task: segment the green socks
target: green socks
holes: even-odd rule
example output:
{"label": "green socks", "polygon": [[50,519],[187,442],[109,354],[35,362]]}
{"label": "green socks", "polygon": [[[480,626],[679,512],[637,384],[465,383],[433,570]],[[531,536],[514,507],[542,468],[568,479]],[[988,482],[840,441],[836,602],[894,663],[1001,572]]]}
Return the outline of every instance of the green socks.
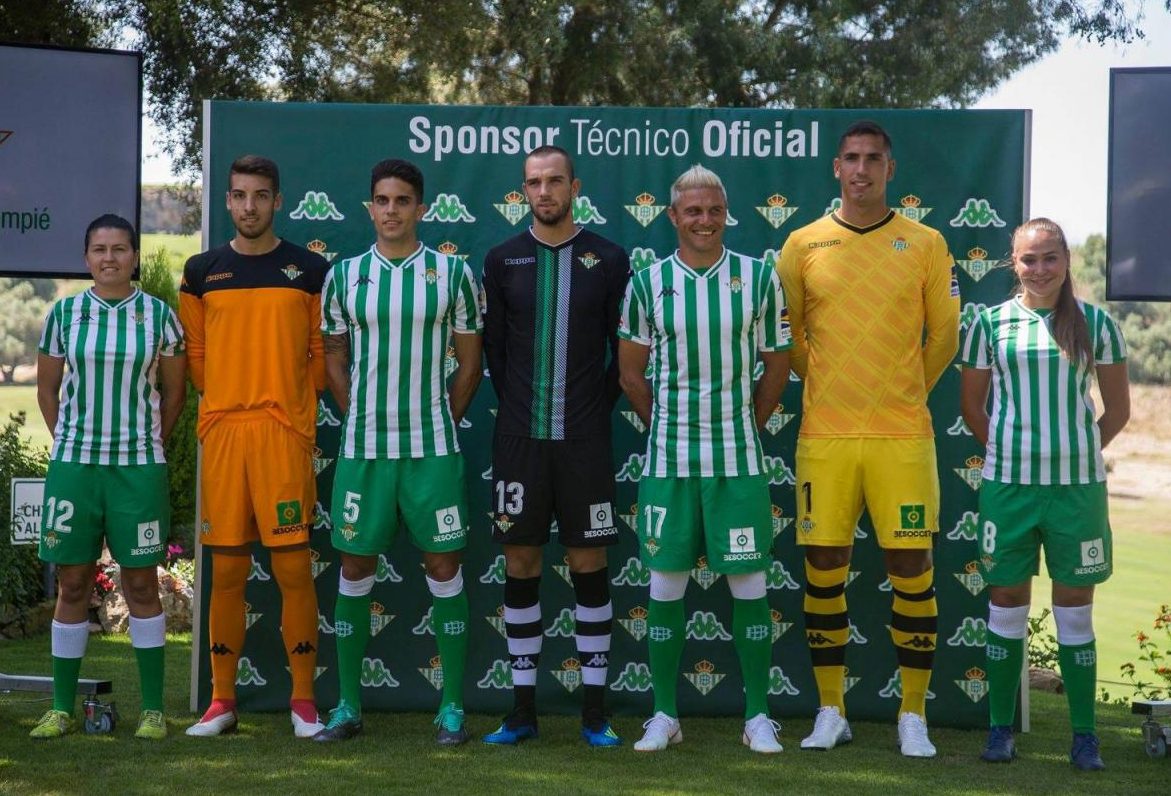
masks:
{"label": "green socks", "polygon": [[334,620],[340,699],[360,714],[361,707],[361,667],[371,632],[370,606],[371,598],[369,593],[359,596],[351,596],[339,593],[336,603]]}
{"label": "green socks", "polygon": [[1096,641],[1078,645],[1059,645],[1058,650],[1059,663],[1069,706],[1072,728],[1074,733],[1095,733],[1096,654]]}
{"label": "green socks", "polygon": [[676,696],[680,664],[685,635],[684,603],[682,599],[667,602],[650,599],[647,618],[648,632],[649,662],[653,684],[655,709],[673,717],[678,717]]}
{"label": "green socks", "polygon": [[1012,726],[1015,720],[1016,702],[1022,671],[1025,646],[1025,639],[1006,639],[989,630],[987,634],[986,663],[989,691],[990,726]]}
{"label": "green socks", "polygon": [[760,714],[768,714],[767,696],[771,651],[771,620],[767,598],[750,599],[733,599],[733,629],[734,643],[740,662],[746,697],[745,718],[752,718]]}
{"label": "green socks", "polygon": [[443,672],[442,705],[452,704],[458,709],[462,709],[462,690],[467,653],[469,608],[466,591],[461,590],[458,594],[448,597],[433,596],[432,622]]}

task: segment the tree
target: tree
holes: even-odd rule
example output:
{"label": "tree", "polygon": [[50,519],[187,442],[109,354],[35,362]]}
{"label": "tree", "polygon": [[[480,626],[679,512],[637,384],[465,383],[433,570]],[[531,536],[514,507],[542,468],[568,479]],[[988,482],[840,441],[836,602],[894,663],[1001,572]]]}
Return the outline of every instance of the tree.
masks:
{"label": "tree", "polygon": [[764,107],[911,107],[964,105],[1055,48],[1062,35],[1129,41],[1142,33],[1121,0],[906,0],[896,3],[873,0],[689,0],[587,0],[573,3],[544,0],[407,0],[393,4],[343,0],[255,0],[248,2],[185,0],[111,0],[126,25],[125,34],[143,50],[152,117],[166,134],[164,146],[188,175],[198,172],[202,148],[201,97],[317,101]]}
{"label": "tree", "polygon": [[16,366],[34,363],[41,329],[50,303],[37,293],[37,286],[31,281],[0,277],[0,382],[12,383]]}
{"label": "tree", "polygon": [[[1125,41],[1141,36],[1141,14],[1123,0],[735,0],[578,0],[401,0],[395,3],[343,0],[49,0],[50,10],[78,30],[128,43],[143,51],[151,116],[164,134],[164,146],[182,173],[193,177],[199,172],[202,149],[201,104],[202,98],[376,102],[771,107],[926,107],[964,105],[1055,48],[1062,36]],[[54,31],[27,23],[34,13],[0,2],[0,39],[12,39],[9,20],[24,13],[19,35],[36,42]]]}
{"label": "tree", "polygon": [[1078,294],[1087,300],[1105,307],[1121,325],[1128,350],[1128,369],[1131,380],[1138,383],[1171,384],[1171,304],[1128,301],[1109,302],[1105,301],[1106,287],[1106,238],[1101,235],[1090,235],[1081,247],[1074,248],[1072,270]]}

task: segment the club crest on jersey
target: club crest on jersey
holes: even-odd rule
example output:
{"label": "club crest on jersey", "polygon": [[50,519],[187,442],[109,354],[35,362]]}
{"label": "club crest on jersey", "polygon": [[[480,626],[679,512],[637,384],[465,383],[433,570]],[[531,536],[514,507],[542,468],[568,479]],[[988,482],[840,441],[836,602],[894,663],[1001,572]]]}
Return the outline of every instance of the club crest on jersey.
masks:
{"label": "club crest on jersey", "polygon": [[344,220],[345,216],[338,209],[334,203],[324,191],[308,190],[293,211],[289,215],[290,219],[297,220],[320,221],[330,220],[337,221]]}
{"label": "club crest on jersey", "polygon": [[955,577],[965,589],[974,596],[978,596],[985,588],[986,584],[979,570],[979,566],[977,561],[973,560],[966,564],[963,572],[959,573],[953,573]]}
{"label": "club crest on jersey", "polygon": [[892,247],[897,251],[901,252],[907,250],[910,245],[906,240],[906,239],[900,236],[896,238],[892,241]]}
{"label": "club crest on jersey", "polygon": [[303,272],[293,264],[289,264],[279,270],[292,282],[301,276]]}
{"label": "club crest on jersey", "polygon": [[498,203],[493,205],[498,212],[512,225],[516,225],[530,212],[530,208],[522,194],[515,191],[511,191],[503,197],[503,203]]}
{"label": "club crest on jersey", "polygon": [[438,193],[421,220],[426,222],[433,221],[444,223],[473,223],[477,220],[469,211],[464,203],[456,193]]}
{"label": "club crest on jersey", "polygon": [[637,641],[641,641],[647,635],[648,629],[646,618],[648,614],[648,609],[640,605],[636,605],[628,611],[628,618],[620,618],[616,621]]}
{"label": "club crest on jersey", "polygon": [[779,666],[772,666],[769,671],[768,684],[768,695],[780,695],[797,696],[801,693]]}
{"label": "club crest on jersey", "polygon": [[423,271],[423,278],[426,283],[433,285],[438,281],[438,274],[435,268],[428,268]]}
{"label": "club crest on jersey", "polygon": [[502,513],[493,521],[502,534],[507,534],[508,532],[514,524],[509,515],[505,513]]}
{"label": "club crest on jersey", "polygon": [[205,535],[210,533],[212,528],[210,521],[205,518],[201,522],[200,527],[200,531],[201,535]]}
{"label": "club crest on jersey", "polygon": [[693,672],[684,672],[683,675],[701,695],[706,696],[727,676],[716,671],[715,664],[703,658],[695,664]]}
{"label": "club crest on jersey", "polygon": [[506,624],[504,617],[504,609],[503,605],[498,605],[494,615],[484,616],[485,620],[503,637],[507,639]]}
{"label": "club crest on jersey", "polygon": [[551,670],[551,673],[566,690],[571,693],[575,691],[582,683],[581,664],[576,658],[571,657],[561,662],[561,668],[556,670]]}
{"label": "club crest on jersey", "polygon": [[246,602],[244,605],[245,627],[247,629],[252,627],[263,615],[261,612],[253,612],[251,604]]}
{"label": "club crest on jersey", "polygon": [[958,688],[976,704],[986,696],[989,690],[989,686],[986,680],[986,673],[978,667],[972,667],[966,671],[964,679],[954,681]]}
{"label": "club crest on jersey", "polygon": [[635,204],[624,206],[628,213],[644,228],[649,226],[667,207],[655,204],[656,198],[648,192],[642,192],[634,198]]}
{"label": "club crest on jersey", "polygon": [[985,228],[989,226],[1000,228],[1006,226],[1006,222],[1002,220],[997,212],[986,198],[969,197],[965,202],[963,206],[949,222],[951,227],[966,227]]}
{"label": "club crest on jersey", "polygon": [[933,208],[927,207],[923,207],[921,198],[913,194],[909,194],[900,199],[900,206],[891,209],[908,219],[917,222],[921,221],[930,213]]}
{"label": "club crest on jersey", "polygon": [[249,657],[243,655],[238,661],[236,677],[236,685],[241,686],[263,686],[267,685],[267,680],[262,676],[260,672],[252,663]]}
{"label": "club crest on jersey", "polygon": [[324,258],[327,263],[332,263],[337,253],[327,251],[327,246],[326,242],[320,239],[315,239],[310,241],[306,244],[306,248],[310,251]]}
{"label": "club crest on jersey", "polygon": [[607,224],[607,220],[602,215],[596,206],[588,196],[582,195],[572,199],[572,219],[575,224],[582,224],[591,223],[601,225]]}
{"label": "club crest on jersey", "polygon": [[708,562],[706,556],[700,556],[690,574],[693,580],[706,591],[721,577],[709,568]]}
{"label": "club crest on jersey", "polygon": [[577,257],[583,267],[589,270],[603,261],[591,252],[587,252]]}
{"label": "club crest on jersey", "polygon": [[974,455],[965,459],[965,467],[953,468],[953,471],[974,491],[978,491],[980,487],[982,479],[982,470],[984,466],[984,459],[978,455]]}
{"label": "club crest on jersey", "polygon": [[799,208],[789,206],[787,198],[779,193],[774,193],[766,199],[766,204],[755,208],[761,215],[773,228],[777,229],[787,221]]}
{"label": "club crest on jersey", "polygon": [[614,691],[643,692],[650,691],[653,682],[648,664],[644,663],[627,662],[625,666],[612,683],[610,689]]}
{"label": "club crest on jersey", "polygon": [[733,276],[727,284],[730,290],[734,293],[740,293],[743,289],[743,280],[738,276]]}

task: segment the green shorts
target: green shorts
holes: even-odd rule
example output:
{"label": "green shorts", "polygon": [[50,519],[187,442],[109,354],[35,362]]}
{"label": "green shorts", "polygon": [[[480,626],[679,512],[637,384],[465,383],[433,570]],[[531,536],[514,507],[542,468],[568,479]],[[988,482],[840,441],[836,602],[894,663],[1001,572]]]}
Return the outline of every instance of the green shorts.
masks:
{"label": "green shorts", "polygon": [[333,547],[340,552],[364,556],[378,555],[388,549],[397,534],[400,514],[415,545],[424,552],[439,553],[464,549],[466,542],[469,516],[467,506],[463,456],[459,454],[403,459],[338,459],[334,476],[331,509]]}
{"label": "green shorts", "polygon": [[1010,586],[1025,582],[1038,573],[1040,548],[1044,546],[1047,571],[1052,581],[1071,586],[1086,586],[1104,582],[1112,573],[1112,537],[1108,519],[1106,483],[1075,485],[1026,485],[999,483],[985,479],[982,484],[979,497],[981,570],[986,583],[995,586]]}
{"label": "green shorts", "polygon": [[686,571],[696,567],[699,557],[706,554],[709,570],[724,574],[740,574],[766,570],[771,566],[773,537],[771,504],[767,476],[668,478],[645,477],[639,482],[638,503],[638,530],[642,561],[650,569],[660,571]]}
{"label": "green shorts", "polygon": [[99,465],[52,461],[45,482],[39,555],[43,560],[64,565],[89,564],[101,557],[103,539],[117,563],[128,568],[155,566],[165,560],[170,524],[168,473],[166,464],[126,465]]}

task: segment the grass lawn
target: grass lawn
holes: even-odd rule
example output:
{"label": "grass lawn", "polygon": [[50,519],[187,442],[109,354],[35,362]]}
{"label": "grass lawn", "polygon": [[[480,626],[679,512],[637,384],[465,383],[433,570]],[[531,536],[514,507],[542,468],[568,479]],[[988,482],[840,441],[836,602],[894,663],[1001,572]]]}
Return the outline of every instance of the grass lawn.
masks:
{"label": "grass lawn", "polygon": [[[9,415],[21,411],[26,412],[26,423],[24,427],[24,435],[31,439],[33,444],[47,447],[51,445],[52,437],[44,423],[37,403],[35,385],[18,384],[14,385],[5,384],[0,386],[0,422],[7,422]],[[0,485],[6,489],[8,485]]]}
{"label": "grass lawn", "polygon": [[[167,645],[169,737],[161,743],[139,742],[132,737],[138,711],[137,684],[132,651],[126,636],[92,637],[82,675],[112,679],[122,719],[111,736],[74,735],[57,741],[36,742],[25,737],[47,704],[20,693],[0,697],[0,793],[186,793],[465,792],[473,776],[475,794],[554,793],[558,794],[751,793],[780,789],[790,793],[909,794],[968,794],[1165,793],[1170,762],[1146,757],[1137,719],[1120,706],[1101,706],[1098,724],[1108,771],[1092,774],[1077,773],[1067,763],[1069,734],[1063,697],[1034,693],[1034,731],[1019,739],[1020,758],[1011,765],[987,765],[977,759],[984,732],[936,729],[931,734],[941,754],[934,761],[904,759],[895,750],[893,725],[856,723],[852,745],[826,754],[800,753],[796,744],[812,722],[795,720],[781,733],[788,750],[780,756],[753,755],[741,745],[739,719],[684,719],[685,743],[658,754],[640,755],[629,747],[640,731],[637,721],[626,719],[617,724],[628,744],[620,749],[590,750],[578,739],[575,717],[543,717],[540,738],[514,749],[488,747],[475,740],[460,749],[442,750],[435,746],[430,714],[369,714],[364,735],[348,743],[322,745],[293,739],[287,714],[247,714],[237,735],[216,739],[189,739],[181,732],[193,719],[186,710],[190,636],[173,636]],[[6,672],[34,673],[48,669],[48,637],[0,643],[0,660]],[[495,728],[498,716],[473,715],[467,720],[475,738]]]}
{"label": "grass lawn", "polygon": [[141,235],[140,247],[142,254],[148,254],[160,249],[166,251],[172,272],[176,274],[176,279],[181,274],[184,263],[191,256],[201,251],[201,233],[194,233],[187,235],[179,235],[168,233],[149,233]]}

